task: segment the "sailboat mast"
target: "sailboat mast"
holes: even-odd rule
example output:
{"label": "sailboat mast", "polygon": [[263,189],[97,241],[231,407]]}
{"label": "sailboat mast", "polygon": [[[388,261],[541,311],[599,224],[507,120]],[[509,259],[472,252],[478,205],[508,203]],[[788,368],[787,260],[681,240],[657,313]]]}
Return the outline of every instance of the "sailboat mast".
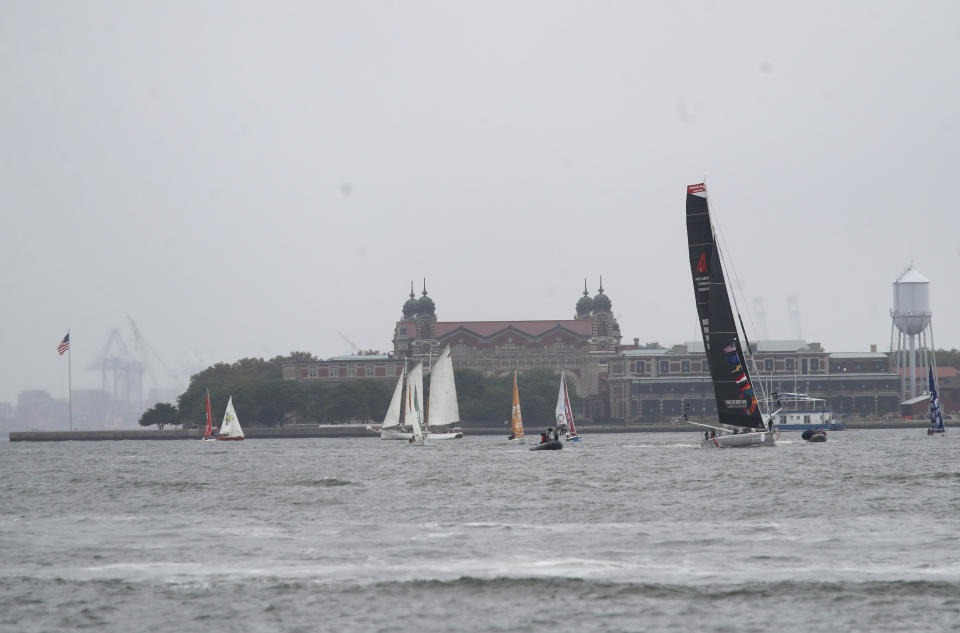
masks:
{"label": "sailboat mast", "polygon": [[[401,402],[406,403],[406,389],[408,389],[407,380],[407,360],[405,357],[402,371],[401,382],[402,386],[401,391]],[[400,417],[400,425],[401,429],[405,425],[406,419],[406,406],[401,406]]]}

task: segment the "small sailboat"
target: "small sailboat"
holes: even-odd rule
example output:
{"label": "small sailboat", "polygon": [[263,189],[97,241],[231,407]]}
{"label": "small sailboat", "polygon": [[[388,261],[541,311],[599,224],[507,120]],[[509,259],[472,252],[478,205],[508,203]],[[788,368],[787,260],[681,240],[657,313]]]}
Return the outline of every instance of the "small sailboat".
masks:
{"label": "small sailboat", "polygon": [[932,367],[930,367],[929,374],[930,410],[931,425],[927,432],[928,436],[933,436],[945,433],[944,421],[935,383]]}
{"label": "small sailboat", "polygon": [[434,440],[458,439],[463,437],[462,430],[454,425],[460,422],[459,409],[450,346],[445,346],[438,359],[432,368],[430,379],[430,393],[427,409],[425,434],[428,439]]}
{"label": "small sailboat", "polygon": [[239,422],[236,412],[232,403],[232,396],[230,396],[224,415],[220,430],[216,438],[218,440],[244,440],[244,434]]}
{"label": "small sailboat", "polygon": [[405,416],[406,422],[412,429],[412,435],[409,442],[418,445],[424,445],[423,418],[423,368],[420,362],[407,375],[407,386]]}
{"label": "small sailboat", "polygon": [[555,414],[558,427],[558,433],[563,433],[564,440],[569,441],[578,442],[582,439],[577,433],[571,408],[565,380],[565,372],[561,369],[561,378],[557,402],[555,410]]}
{"label": "small sailboat", "polygon": [[403,406],[403,390],[406,378],[406,367],[398,379],[389,405],[382,424],[379,428],[367,426],[368,429],[379,434],[381,440],[404,440],[409,441],[414,435],[410,432],[401,430],[402,426],[401,418]]}
{"label": "small sailboat", "polygon": [[211,441],[216,439],[213,433],[212,422],[212,414],[209,390],[207,390],[206,397],[206,423],[204,432],[201,439],[205,441]]}
{"label": "small sailboat", "polygon": [[517,384],[517,373],[515,370],[513,385],[513,397],[511,419],[511,424],[512,434],[508,437],[508,441],[526,444],[526,439],[524,431]]}
{"label": "small sailboat", "polygon": [[[723,273],[719,248],[715,242],[704,183],[687,186],[686,217],[689,255],[695,298],[701,330],[716,397],[719,426],[691,423],[711,429],[703,435],[702,447],[774,446],[775,442],[772,420],[774,413],[765,425],[747,367]],[[744,333],[748,351],[749,342]]]}

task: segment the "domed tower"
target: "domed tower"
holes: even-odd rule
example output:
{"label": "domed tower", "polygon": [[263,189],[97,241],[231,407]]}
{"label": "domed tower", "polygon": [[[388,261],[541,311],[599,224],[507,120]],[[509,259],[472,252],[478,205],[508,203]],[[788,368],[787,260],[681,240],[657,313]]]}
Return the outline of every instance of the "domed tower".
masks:
{"label": "domed tower", "polygon": [[406,320],[412,318],[418,313],[419,303],[415,297],[415,294],[413,288],[413,283],[411,280],[411,286],[408,300],[404,304],[402,309],[403,317]]}
{"label": "domed tower", "polygon": [[620,343],[621,337],[619,326],[612,313],[612,302],[608,296],[604,294],[601,276],[598,292],[592,300],[593,308],[591,317],[592,325],[591,345],[597,350],[613,350]]}
{"label": "domed tower", "polygon": [[589,295],[587,288],[586,279],[584,281],[584,289],[583,294],[576,304],[576,310],[575,319],[582,320],[589,319],[593,310],[593,300]]}
{"label": "domed tower", "polygon": [[417,346],[423,350],[427,351],[436,345],[435,335],[436,327],[436,309],[433,300],[428,296],[424,280],[422,295],[417,302],[418,305],[416,319],[416,332]]}
{"label": "domed tower", "polygon": [[[424,280],[424,286],[421,298],[417,301],[419,314],[424,315],[429,315],[434,316],[435,321],[435,305],[432,299],[427,295],[427,291],[425,285],[425,278]],[[411,293],[411,299],[413,296],[412,291]]]}
{"label": "domed tower", "polygon": [[413,288],[413,283],[411,280],[410,293],[409,297],[402,307],[402,319],[396,323],[393,337],[394,353],[398,358],[407,356],[414,339],[415,334],[415,330],[410,327],[412,321],[416,318],[419,308],[419,303],[415,296]]}
{"label": "domed tower", "polygon": [[597,295],[593,299],[593,312],[611,312],[612,303],[608,296],[604,294],[602,283],[602,275],[600,279],[600,284]]}

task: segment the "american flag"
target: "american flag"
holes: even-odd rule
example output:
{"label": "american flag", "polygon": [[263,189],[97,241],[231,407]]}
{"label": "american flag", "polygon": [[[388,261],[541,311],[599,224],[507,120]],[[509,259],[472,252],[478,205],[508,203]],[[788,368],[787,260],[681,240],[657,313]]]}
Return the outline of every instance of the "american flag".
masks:
{"label": "american flag", "polygon": [[70,347],[70,336],[68,332],[59,344],[57,348],[58,354],[62,356]]}

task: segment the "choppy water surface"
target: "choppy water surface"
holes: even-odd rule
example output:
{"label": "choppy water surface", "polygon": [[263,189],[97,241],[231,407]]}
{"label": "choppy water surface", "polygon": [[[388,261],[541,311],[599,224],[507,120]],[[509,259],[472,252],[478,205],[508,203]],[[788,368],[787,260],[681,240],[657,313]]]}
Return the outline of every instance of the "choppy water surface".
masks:
{"label": "choppy water surface", "polygon": [[834,432],[826,444],[805,444],[796,432],[785,433],[778,447],[719,451],[695,448],[695,434],[595,434],[559,452],[532,452],[494,437],[474,437],[422,447],[372,439],[122,442],[0,443],[0,630],[26,632],[90,629],[101,631],[852,631],[950,631],[960,624],[960,431],[933,440],[916,430]]}

